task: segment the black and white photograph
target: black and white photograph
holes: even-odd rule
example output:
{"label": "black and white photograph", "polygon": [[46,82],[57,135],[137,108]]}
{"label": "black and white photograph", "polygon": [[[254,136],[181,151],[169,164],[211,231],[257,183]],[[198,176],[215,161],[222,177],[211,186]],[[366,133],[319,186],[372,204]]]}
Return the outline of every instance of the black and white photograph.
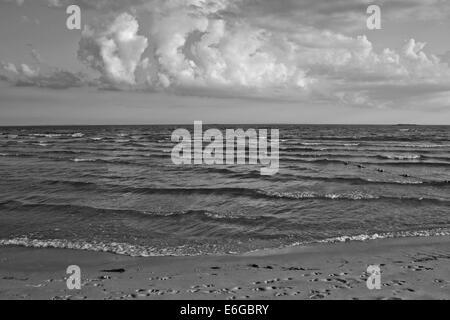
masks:
{"label": "black and white photograph", "polygon": [[450,0],[0,0],[0,300],[143,300],[184,302],[170,311],[179,316],[209,318],[231,315],[259,317],[274,313],[271,302],[299,300],[450,300]]}

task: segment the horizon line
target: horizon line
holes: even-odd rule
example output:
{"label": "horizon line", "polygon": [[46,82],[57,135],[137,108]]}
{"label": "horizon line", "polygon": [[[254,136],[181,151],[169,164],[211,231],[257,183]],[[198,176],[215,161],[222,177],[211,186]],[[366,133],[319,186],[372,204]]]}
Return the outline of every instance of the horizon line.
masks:
{"label": "horizon line", "polygon": [[[267,125],[271,126],[275,125],[284,126],[292,125],[307,126],[327,126],[325,125],[332,126],[450,126],[450,124],[434,124],[394,123],[390,124],[374,123],[354,123],[350,124],[338,123],[227,123],[203,122],[204,125],[231,125],[235,126],[244,125],[246,126],[251,125]],[[170,126],[193,125],[194,121],[190,123],[157,123],[135,124],[24,124],[4,125],[0,124],[0,128],[23,127],[84,127],[107,126]],[[201,121],[200,119],[195,121]]]}

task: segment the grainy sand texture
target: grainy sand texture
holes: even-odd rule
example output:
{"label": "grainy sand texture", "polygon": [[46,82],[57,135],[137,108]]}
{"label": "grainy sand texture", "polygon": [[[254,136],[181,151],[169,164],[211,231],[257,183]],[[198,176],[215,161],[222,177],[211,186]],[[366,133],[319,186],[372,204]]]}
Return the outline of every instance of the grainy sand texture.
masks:
{"label": "grainy sand texture", "polygon": [[[217,299],[446,299],[450,299],[450,237],[392,239],[332,244],[322,244],[304,247],[295,247],[278,251],[264,251],[241,256],[152,257],[148,258],[137,258],[105,253],[72,250],[7,247],[0,248],[0,299]],[[68,290],[66,284],[68,265],[77,265],[81,268],[82,290]],[[368,290],[366,283],[368,276],[367,269],[368,265],[379,265],[381,270],[381,290]]]}

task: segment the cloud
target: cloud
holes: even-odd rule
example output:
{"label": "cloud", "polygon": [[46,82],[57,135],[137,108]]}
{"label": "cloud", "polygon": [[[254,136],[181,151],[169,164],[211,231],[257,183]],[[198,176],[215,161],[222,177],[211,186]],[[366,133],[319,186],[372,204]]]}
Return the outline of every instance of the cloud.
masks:
{"label": "cloud", "polygon": [[148,40],[144,37],[137,34],[139,26],[137,21],[134,17],[127,13],[123,13],[110,22],[101,24],[93,27],[88,25],[83,31],[81,40],[79,45],[78,56],[81,61],[88,66],[101,73],[104,80],[109,83],[115,85],[136,85],[135,75],[136,69],[144,63],[141,58],[148,45]]}
{"label": "cloud", "polygon": [[[249,0],[142,0],[100,1],[78,0],[69,2],[91,10],[101,10],[109,13],[96,15],[99,21],[86,25],[79,44],[78,59],[100,75],[99,86],[124,90],[163,90],[179,94],[228,97],[233,96],[340,104],[374,108],[394,107],[410,100],[413,95],[419,101],[421,96],[428,101],[440,101],[449,95],[450,71],[448,55],[437,56],[426,52],[426,43],[412,38],[394,48],[376,49],[365,35],[351,36],[344,31],[365,27],[366,7],[373,2],[366,0],[301,0]],[[438,0],[380,0],[383,18],[388,20],[409,18],[442,20],[450,17],[450,2]],[[15,66],[19,75],[26,79],[42,79],[42,72],[30,69]],[[64,0],[52,0],[52,6],[62,7],[70,3]],[[64,83],[80,83],[68,77]],[[46,73],[45,79],[49,79],[52,73]],[[39,57],[34,55],[35,61],[39,61]]]}
{"label": "cloud", "polygon": [[156,75],[151,79],[154,85],[181,87],[197,86],[202,87],[215,87],[219,86],[234,87],[252,87],[257,88],[293,86],[298,87],[306,87],[311,79],[307,79],[303,70],[284,57],[283,54],[275,44],[275,35],[263,29],[255,28],[243,21],[234,21],[217,18],[213,15],[224,8],[225,3],[206,1],[202,7],[194,6],[177,6],[173,4],[160,8],[161,12],[154,13],[149,39],[154,48],[152,60],[155,66],[154,71]]}
{"label": "cloud", "polygon": [[0,65],[0,77],[2,80],[17,86],[25,86],[58,89],[64,89],[83,86],[85,80],[81,74],[74,74],[68,71],[57,68],[50,67],[43,70],[39,66],[35,67],[25,64],[16,65],[11,63],[1,62]]}
{"label": "cloud", "polygon": [[[181,94],[223,96],[239,96],[277,98],[290,100],[317,101],[358,106],[383,108],[396,105],[405,95],[395,93],[395,89],[415,86],[423,95],[447,92],[450,82],[450,69],[439,57],[425,53],[426,44],[412,38],[397,50],[387,48],[377,53],[366,36],[347,36],[340,33],[306,25],[296,25],[295,29],[279,25],[265,26],[252,19],[230,13],[244,11],[242,2],[224,0],[220,1],[196,0],[181,1],[175,0],[146,2],[140,12],[151,17],[147,29],[139,28],[138,18],[128,13],[117,14],[115,19],[108,17],[100,23],[86,28],[83,33],[78,54],[81,61],[101,74],[103,83],[121,89],[138,89],[165,90]],[[318,12],[347,12],[362,1],[352,1],[346,5],[338,0],[331,9],[315,3],[312,8]],[[298,2],[282,1],[287,14]],[[264,11],[272,7],[266,2],[262,2]],[[383,97],[381,90],[390,92]]]}

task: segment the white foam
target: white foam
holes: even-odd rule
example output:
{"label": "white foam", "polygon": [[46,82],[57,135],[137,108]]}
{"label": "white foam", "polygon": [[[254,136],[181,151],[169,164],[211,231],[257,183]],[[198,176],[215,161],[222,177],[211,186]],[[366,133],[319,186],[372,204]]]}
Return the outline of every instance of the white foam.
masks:
{"label": "white foam", "polygon": [[71,135],[71,137],[76,138],[80,138],[84,137],[84,134],[82,133],[75,133]]}
{"label": "white foam", "polygon": [[450,229],[435,229],[433,230],[406,231],[391,232],[385,233],[363,234],[351,236],[342,236],[331,238],[326,239],[318,241],[320,243],[336,243],[340,242],[361,241],[365,241],[381,239],[395,238],[416,237],[444,236],[450,235]]}
{"label": "white foam", "polygon": [[421,157],[421,155],[386,155],[385,157],[389,159],[398,160],[413,160],[420,159]]}
{"label": "white foam", "polygon": [[357,191],[346,193],[331,193],[323,195],[313,192],[271,192],[263,193],[272,197],[292,199],[322,199],[324,198],[334,200],[344,199],[351,200],[362,200],[379,199],[379,197],[374,195],[369,194]]}
{"label": "white foam", "polygon": [[95,159],[88,159],[76,158],[71,161],[78,162],[94,162],[97,160]]}
{"label": "white foam", "polygon": [[151,247],[146,247],[137,245],[133,245],[125,243],[117,243],[115,242],[107,243],[96,241],[87,242],[85,241],[72,241],[57,239],[40,240],[38,239],[30,239],[26,237],[18,237],[20,238],[8,239],[4,239],[0,240],[0,246],[18,246],[34,248],[45,248],[64,249],[79,250],[101,252],[105,252],[136,257],[167,256],[179,256],[183,255],[181,247],[172,249],[158,249]]}

